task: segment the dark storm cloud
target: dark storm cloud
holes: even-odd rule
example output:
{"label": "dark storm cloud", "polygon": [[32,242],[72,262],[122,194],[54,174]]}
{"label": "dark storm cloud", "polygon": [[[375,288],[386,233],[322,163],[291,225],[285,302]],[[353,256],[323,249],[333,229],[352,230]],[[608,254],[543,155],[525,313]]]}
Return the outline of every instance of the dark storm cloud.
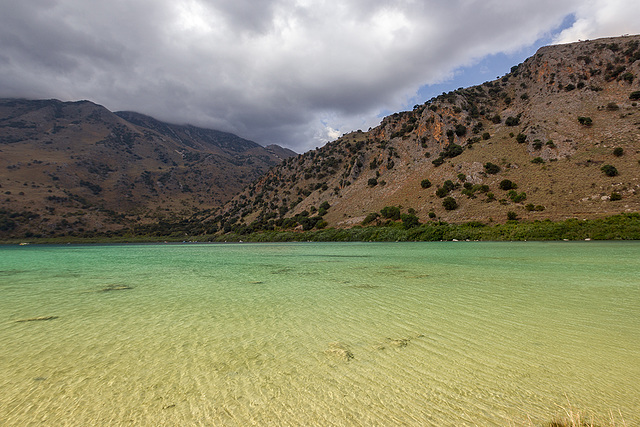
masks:
{"label": "dark storm cloud", "polygon": [[488,0],[426,1],[397,0],[389,1],[233,0],[113,0],[106,2],[86,0],[0,0],[0,96],[53,97],[69,100],[89,99],[112,109],[135,110],[168,121],[206,126],[233,132],[265,144],[279,143],[301,151],[318,146],[342,132],[374,125],[380,110],[400,110],[422,85],[443,81],[459,66],[472,64],[488,54],[516,51],[557,29],[567,15],[574,14],[576,23],[559,34],[562,41],[608,35],[637,32],[638,3],[632,0],[606,1],[549,0],[525,1]]}

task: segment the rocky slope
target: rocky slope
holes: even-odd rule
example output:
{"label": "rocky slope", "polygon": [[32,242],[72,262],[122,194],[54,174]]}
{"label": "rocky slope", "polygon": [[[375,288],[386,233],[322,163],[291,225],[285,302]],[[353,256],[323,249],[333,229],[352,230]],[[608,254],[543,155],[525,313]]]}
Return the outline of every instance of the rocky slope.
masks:
{"label": "rocky slope", "polygon": [[386,207],[400,207],[400,212],[416,216],[420,221],[441,220],[449,222],[503,222],[510,218],[532,220],[597,217],[640,209],[640,36],[626,36],[545,47],[500,79],[441,95],[407,111],[388,116],[374,129],[349,133],[319,149],[288,159],[252,184],[225,206],[223,214],[212,219],[224,230],[242,232],[264,229],[305,228],[330,226],[347,227],[369,222],[377,223],[393,216]]}
{"label": "rocky slope", "polygon": [[114,113],[89,101],[67,102],[47,100],[1,99],[0,105],[0,233],[4,236],[40,235],[47,236],[101,232],[165,220],[175,221],[182,217],[220,207],[245,186],[295,152],[279,147],[264,147],[231,134],[192,126],[171,125],[140,114],[129,112]]}

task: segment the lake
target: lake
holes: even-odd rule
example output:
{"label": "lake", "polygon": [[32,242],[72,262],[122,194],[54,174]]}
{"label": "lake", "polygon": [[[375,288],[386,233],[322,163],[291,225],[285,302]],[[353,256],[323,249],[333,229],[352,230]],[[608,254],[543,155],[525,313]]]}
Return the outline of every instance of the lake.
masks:
{"label": "lake", "polygon": [[612,418],[629,426],[640,423],[640,242],[437,242],[429,243],[337,243],[0,246],[0,425],[205,425],[468,426],[542,425],[570,410],[593,414],[606,426]]}

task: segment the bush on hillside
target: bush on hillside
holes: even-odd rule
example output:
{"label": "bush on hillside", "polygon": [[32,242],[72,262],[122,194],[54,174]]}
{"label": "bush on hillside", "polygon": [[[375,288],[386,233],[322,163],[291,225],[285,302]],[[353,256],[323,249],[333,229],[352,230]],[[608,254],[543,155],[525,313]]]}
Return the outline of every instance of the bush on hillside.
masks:
{"label": "bush on hillside", "polygon": [[503,190],[509,190],[516,189],[517,187],[517,185],[510,180],[509,179],[505,179],[501,181],[499,185],[499,188]]}
{"label": "bush on hillside", "polygon": [[501,170],[500,166],[497,165],[490,162],[486,162],[483,167],[486,173],[491,174],[496,174],[500,172]]}
{"label": "bush on hillside", "polygon": [[578,122],[582,125],[587,126],[591,126],[593,123],[592,119],[589,117],[584,117],[580,116],[579,118],[578,116]]}
{"label": "bush on hillside", "polygon": [[608,164],[601,166],[601,171],[607,176],[612,177],[616,176],[619,174],[617,169],[613,166]]}
{"label": "bush on hillside", "polygon": [[458,205],[456,201],[453,197],[446,197],[443,201],[442,203],[444,208],[449,211],[454,210],[458,208]]}

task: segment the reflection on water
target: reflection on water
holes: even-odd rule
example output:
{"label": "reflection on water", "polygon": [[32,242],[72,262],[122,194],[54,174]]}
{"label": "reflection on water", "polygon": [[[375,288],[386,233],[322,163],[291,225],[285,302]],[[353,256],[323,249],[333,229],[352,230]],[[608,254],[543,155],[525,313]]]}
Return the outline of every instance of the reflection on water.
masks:
{"label": "reflection on water", "polygon": [[455,243],[174,245],[40,246],[0,247],[0,425],[250,425],[540,425],[550,420],[569,404],[603,416],[620,413],[628,425],[640,424],[640,306],[639,243]]}

